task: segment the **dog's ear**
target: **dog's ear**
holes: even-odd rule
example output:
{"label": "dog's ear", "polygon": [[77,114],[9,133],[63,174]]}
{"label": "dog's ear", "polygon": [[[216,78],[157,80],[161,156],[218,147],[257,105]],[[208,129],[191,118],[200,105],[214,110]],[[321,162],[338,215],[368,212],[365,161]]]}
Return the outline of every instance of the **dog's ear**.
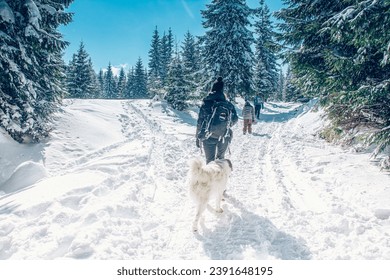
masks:
{"label": "dog's ear", "polygon": [[227,162],[231,170],[233,171],[233,169],[232,162],[228,159],[226,159]]}

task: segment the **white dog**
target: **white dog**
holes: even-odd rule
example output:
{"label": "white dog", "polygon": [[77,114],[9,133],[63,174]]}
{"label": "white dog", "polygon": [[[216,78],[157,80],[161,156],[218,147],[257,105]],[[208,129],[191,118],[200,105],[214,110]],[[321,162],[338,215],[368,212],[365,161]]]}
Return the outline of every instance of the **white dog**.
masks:
{"label": "white dog", "polygon": [[198,227],[198,223],[201,215],[207,207],[209,201],[212,197],[216,197],[216,212],[222,213],[223,211],[220,206],[224,191],[225,191],[228,178],[232,171],[232,165],[231,161],[227,159],[217,160],[211,162],[205,165],[201,159],[197,158],[192,160],[190,163],[190,170],[189,177],[190,193],[197,205],[197,210],[194,222],[193,223],[193,231],[197,231]]}

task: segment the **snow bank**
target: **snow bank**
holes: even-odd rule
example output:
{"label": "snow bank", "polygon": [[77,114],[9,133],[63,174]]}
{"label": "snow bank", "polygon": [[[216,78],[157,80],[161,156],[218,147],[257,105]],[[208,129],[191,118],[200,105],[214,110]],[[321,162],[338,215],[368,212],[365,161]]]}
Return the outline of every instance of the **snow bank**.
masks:
{"label": "snow bank", "polygon": [[47,176],[47,172],[42,163],[38,163],[31,161],[26,161],[19,165],[12,173],[9,179],[4,182],[1,187],[1,191],[7,193],[5,194],[15,192],[24,188],[32,185]]}
{"label": "snow bank", "polygon": [[3,129],[0,129],[0,194],[5,194],[20,190],[33,184],[43,178],[47,175],[45,168],[43,165],[43,156],[42,151],[45,144],[21,144],[16,142],[10,137],[6,133]]}

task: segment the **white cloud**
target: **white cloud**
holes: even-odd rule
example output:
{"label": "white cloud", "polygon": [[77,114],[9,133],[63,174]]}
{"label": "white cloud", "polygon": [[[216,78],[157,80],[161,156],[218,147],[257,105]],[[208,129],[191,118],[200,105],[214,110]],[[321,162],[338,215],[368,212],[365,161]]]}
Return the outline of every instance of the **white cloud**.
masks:
{"label": "white cloud", "polygon": [[[115,75],[113,76],[119,76],[119,75],[121,68],[124,68],[125,72],[127,72],[128,64],[121,64],[119,65],[113,65],[111,66],[113,74]],[[107,68],[102,68],[104,74],[107,70]]]}

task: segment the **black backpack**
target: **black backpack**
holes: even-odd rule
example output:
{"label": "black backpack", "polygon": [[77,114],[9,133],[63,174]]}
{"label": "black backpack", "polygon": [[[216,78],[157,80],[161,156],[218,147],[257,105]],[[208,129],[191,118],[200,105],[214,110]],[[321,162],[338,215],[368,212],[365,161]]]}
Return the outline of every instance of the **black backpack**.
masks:
{"label": "black backpack", "polygon": [[220,139],[226,137],[229,133],[229,129],[231,125],[231,104],[227,101],[215,101],[211,108],[211,113],[205,127],[205,137],[206,139],[211,137]]}

